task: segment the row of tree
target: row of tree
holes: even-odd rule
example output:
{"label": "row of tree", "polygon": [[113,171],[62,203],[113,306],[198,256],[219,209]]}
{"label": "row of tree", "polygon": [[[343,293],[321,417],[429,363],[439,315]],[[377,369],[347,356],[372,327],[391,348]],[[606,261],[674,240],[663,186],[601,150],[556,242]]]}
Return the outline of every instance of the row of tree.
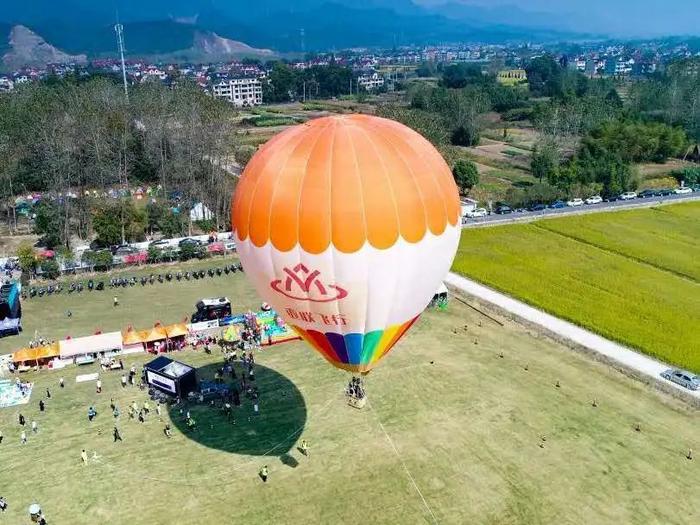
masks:
{"label": "row of tree", "polygon": [[263,101],[279,103],[312,98],[328,98],[359,93],[362,89],[358,85],[352,69],[333,63],[322,66],[313,66],[303,69],[296,69],[284,62],[280,61],[274,63],[268,75],[267,81],[263,83]]}
{"label": "row of tree", "polygon": [[[109,203],[84,196],[87,189],[133,188],[142,184],[160,185],[166,197],[176,190],[185,203],[203,202],[213,211],[217,222],[223,223],[228,219],[233,178],[217,166],[227,164],[238,148],[232,117],[236,114],[230,105],[206,95],[196,86],[185,81],[179,83],[175,89],[166,88],[159,83],[148,83],[132,87],[128,101],[120,86],[110,79],[93,78],[85,82],[72,80],[29,84],[0,97],[0,195],[5,203],[11,225],[16,221],[12,198],[30,192],[44,192],[47,203],[37,211],[37,229],[53,236],[52,243],[67,245],[72,235],[87,239],[99,225],[101,216],[117,213],[120,217],[119,240],[128,240],[143,233],[145,221],[136,221],[129,197]],[[69,193],[77,194],[78,198],[58,197]],[[156,227],[165,227],[166,221],[161,220]]]}

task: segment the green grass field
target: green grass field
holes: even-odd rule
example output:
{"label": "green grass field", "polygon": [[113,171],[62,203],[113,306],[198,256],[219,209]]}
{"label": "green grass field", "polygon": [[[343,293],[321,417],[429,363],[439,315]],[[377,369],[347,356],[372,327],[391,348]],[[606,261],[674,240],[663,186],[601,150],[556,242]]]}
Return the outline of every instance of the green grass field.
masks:
{"label": "green grass field", "polygon": [[700,333],[697,329],[700,317],[700,203],[695,202],[640,210],[585,215],[545,220],[524,224],[464,230],[454,270],[520,298],[531,304],[666,361],[700,372]]}
{"label": "green grass field", "polygon": [[[511,524],[686,524],[700,519],[700,463],[684,458],[689,448],[700,449],[700,425],[696,410],[509,321],[501,326],[453,299],[446,311],[428,311],[386,360],[367,377],[370,404],[361,412],[346,405],[342,393],[348,375],[333,368],[299,341],[259,352],[257,380],[261,390],[260,416],[253,416],[250,401],[237,411],[234,425],[215,409],[198,406],[191,408],[200,428],[194,433],[184,432],[179,410],[141,424],[126,417],[127,403],[146,399],[138,388],[121,389],[118,373],[103,373],[103,394],[95,394],[94,383],[75,383],[75,375],[98,371],[96,366],[26,373],[36,385],[29,405],[0,410],[0,428],[5,436],[0,448],[0,494],[8,499],[11,509],[0,517],[2,523],[24,523],[26,509],[33,500],[41,503],[50,523],[90,524],[345,523],[361,520],[372,523]],[[242,275],[187,284],[128,289],[122,294],[123,310],[113,311],[108,295],[71,296],[75,316],[69,321],[53,310],[67,307],[67,296],[25,303],[25,322],[50,336],[103,324],[105,328],[123,326],[129,317],[146,325],[157,319],[176,320],[201,295],[226,294],[242,309],[259,302]],[[188,351],[176,355],[208,377],[221,360],[220,355]],[[41,428],[24,446],[19,443],[19,411]],[[112,443],[111,396],[123,411],[119,425],[124,442]],[[302,457],[295,445],[303,437],[311,443],[311,457]],[[36,407],[48,386],[53,393],[43,414]],[[79,459],[82,447],[99,456],[84,467]],[[264,485],[256,475],[263,463],[270,467],[270,481]],[[145,363],[148,355],[125,356],[125,365]],[[100,414],[89,424],[85,411],[93,403]],[[162,430],[171,420],[174,438],[165,439]],[[66,378],[66,389],[58,389],[58,377]]]}

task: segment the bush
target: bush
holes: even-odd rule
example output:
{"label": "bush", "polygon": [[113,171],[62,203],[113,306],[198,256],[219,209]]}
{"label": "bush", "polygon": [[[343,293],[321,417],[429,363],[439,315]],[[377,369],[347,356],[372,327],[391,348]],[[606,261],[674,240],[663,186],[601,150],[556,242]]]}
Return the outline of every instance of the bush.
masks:
{"label": "bush", "polygon": [[156,263],[160,261],[162,257],[162,254],[160,249],[154,246],[149,246],[147,252],[147,263]]}
{"label": "bush", "polygon": [[27,242],[24,242],[19,245],[16,254],[19,260],[19,265],[23,272],[30,275],[34,273],[37,263],[34,249],[31,244]]}
{"label": "bush", "polygon": [[52,280],[58,278],[60,274],[60,270],[59,265],[56,260],[50,259],[42,261],[40,265],[43,277]]}
{"label": "bush", "polygon": [[106,270],[112,267],[113,263],[112,253],[108,250],[103,250],[95,251],[89,250],[82,253],[81,261],[91,266],[96,270]]}
{"label": "bush", "polygon": [[197,255],[198,248],[193,245],[189,243],[187,243],[180,247],[179,258],[182,261],[186,261],[196,257]]}
{"label": "bush", "polygon": [[507,121],[522,121],[527,120],[531,118],[533,114],[533,107],[523,107],[521,108],[517,108],[511,109],[507,111],[503,114],[503,119]]}
{"label": "bush", "polygon": [[671,174],[677,179],[679,183],[683,182],[687,186],[691,186],[695,185],[700,184],[700,167],[688,167],[681,170],[676,170]]}
{"label": "bush", "polygon": [[479,174],[475,163],[469,160],[460,159],[455,164],[452,171],[456,183],[461,193],[466,193],[479,182]]}

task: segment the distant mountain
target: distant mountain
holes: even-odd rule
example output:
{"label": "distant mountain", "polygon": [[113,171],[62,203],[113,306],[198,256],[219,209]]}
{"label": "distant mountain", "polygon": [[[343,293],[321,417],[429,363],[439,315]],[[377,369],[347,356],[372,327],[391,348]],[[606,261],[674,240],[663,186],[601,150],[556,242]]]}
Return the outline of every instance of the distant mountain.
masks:
{"label": "distant mountain", "polygon": [[2,56],[3,65],[7,67],[17,67],[25,65],[41,65],[49,63],[83,63],[87,62],[87,58],[85,54],[71,55],[60,50],[46,42],[42,37],[36,34],[26,27],[21,25],[16,25],[9,32],[6,49]]}
{"label": "distant mountain", "polygon": [[[113,27],[116,19],[115,6],[119,8],[119,19],[124,26],[127,54],[131,56],[180,54],[188,52],[247,54],[269,57],[267,51],[292,52],[359,47],[390,47],[396,45],[458,42],[490,42],[562,39],[573,35],[560,29],[544,15],[526,14],[515,9],[471,7],[448,0],[445,4],[429,7],[419,6],[411,0],[158,0],[116,0],[112,2],[96,2],[92,0],[61,0],[59,9],[55,0],[5,0],[0,16],[0,24],[24,25],[66,53],[99,56],[116,55],[116,45]],[[232,46],[224,41],[241,43]]]}

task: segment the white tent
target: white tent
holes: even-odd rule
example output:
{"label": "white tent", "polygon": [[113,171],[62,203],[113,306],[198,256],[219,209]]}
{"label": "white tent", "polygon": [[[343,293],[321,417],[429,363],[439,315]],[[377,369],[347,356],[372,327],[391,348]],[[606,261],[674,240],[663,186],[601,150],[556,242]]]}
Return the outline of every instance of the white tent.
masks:
{"label": "white tent", "polygon": [[63,340],[59,342],[60,354],[61,359],[71,358],[75,356],[104,352],[122,351],[122,335],[120,331],[113,332]]}
{"label": "white tent", "polygon": [[210,209],[200,202],[197,202],[190,211],[190,218],[192,221],[209,220],[213,218],[213,214]]}

